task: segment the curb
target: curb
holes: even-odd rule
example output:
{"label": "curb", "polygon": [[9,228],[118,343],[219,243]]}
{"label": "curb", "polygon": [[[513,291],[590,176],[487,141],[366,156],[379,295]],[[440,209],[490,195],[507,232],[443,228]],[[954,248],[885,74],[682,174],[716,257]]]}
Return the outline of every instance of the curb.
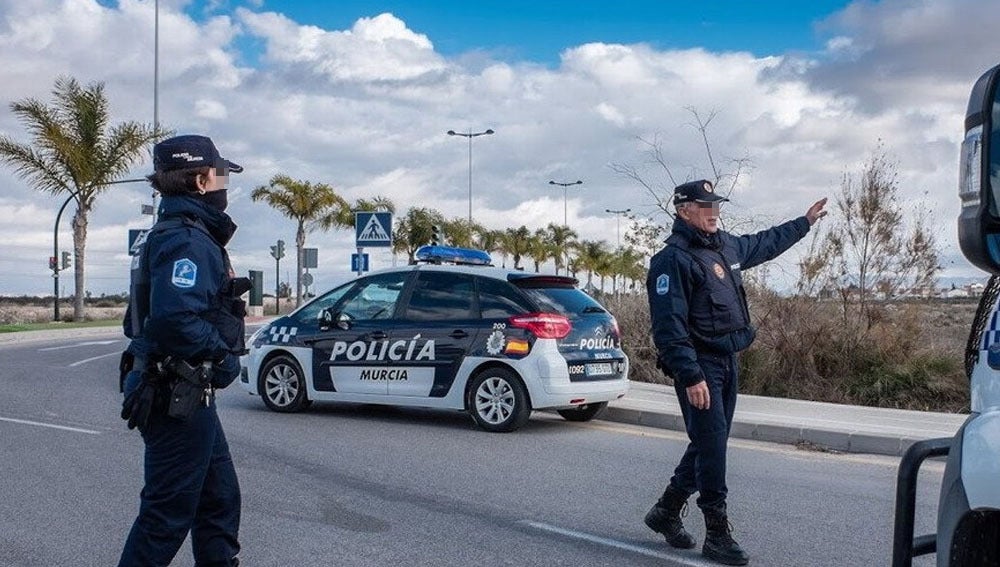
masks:
{"label": "curb", "polygon": [[[873,454],[897,457],[901,457],[912,444],[923,439],[914,437],[890,436],[883,436],[861,431],[839,431],[806,427],[768,423],[755,423],[734,419],[729,437],[758,441],[792,445],[805,444],[813,445],[824,451],[832,452]],[[686,429],[681,415],[619,407],[609,405],[600,419],[607,421],[676,431],[684,433]]]}

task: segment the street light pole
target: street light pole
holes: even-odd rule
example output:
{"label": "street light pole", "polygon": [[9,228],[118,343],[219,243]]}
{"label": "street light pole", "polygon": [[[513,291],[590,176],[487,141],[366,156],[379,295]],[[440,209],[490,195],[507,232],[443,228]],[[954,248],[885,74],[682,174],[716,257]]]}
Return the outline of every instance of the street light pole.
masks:
{"label": "street light pole", "polygon": [[159,132],[158,111],[158,84],[159,80],[158,65],[159,41],[159,1],[155,0],[154,5],[154,72],[153,107],[153,122],[155,131]]}
{"label": "street light pole", "polygon": [[558,186],[562,187],[564,195],[564,226],[568,227],[567,206],[567,188],[570,186],[583,184],[583,180],[578,180],[574,182],[566,182],[566,183],[550,180],[549,183],[551,185]]}
{"label": "street light pole", "polygon": [[[54,321],[60,321],[59,306],[59,301],[60,297],[59,288],[59,273],[61,270],[59,263],[58,228],[61,216],[66,207],[73,199],[77,197],[82,188],[76,190],[71,192],[60,208],[55,219],[53,238],[53,256],[56,260],[53,266],[54,296]],[[110,182],[100,185],[108,185],[124,183],[148,181],[145,179],[129,179]]]}
{"label": "street light pole", "polygon": [[460,136],[468,138],[468,156],[469,161],[468,172],[469,179],[468,180],[469,202],[468,209],[468,220],[471,227],[472,219],[472,138],[484,135],[491,135],[495,133],[493,129],[488,129],[481,132],[474,132],[470,131],[466,133],[456,132],[454,130],[450,130],[446,133],[451,136]]}
{"label": "street light pole", "polygon": [[617,218],[617,246],[619,250],[621,248],[620,227],[620,221],[622,216],[625,215],[632,210],[628,208],[626,209],[618,210],[606,209],[607,213],[615,214]]}

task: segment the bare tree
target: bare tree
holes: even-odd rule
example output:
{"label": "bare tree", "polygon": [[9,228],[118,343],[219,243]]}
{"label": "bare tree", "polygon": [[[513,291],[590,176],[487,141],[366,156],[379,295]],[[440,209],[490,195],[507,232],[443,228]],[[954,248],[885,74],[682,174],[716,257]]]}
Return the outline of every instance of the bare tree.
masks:
{"label": "bare tree", "polygon": [[[687,124],[697,131],[705,150],[706,168],[688,167],[687,175],[682,179],[674,174],[681,166],[674,164],[666,154],[659,133],[650,140],[638,136],[638,140],[647,147],[646,154],[648,160],[666,179],[647,176],[645,169],[630,164],[614,163],[610,165],[612,171],[636,182],[652,197],[654,206],[673,219],[673,212],[670,206],[673,188],[686,181],[700,177],[704,177],[712,181],[718,193],[728,198],[737,189],[742,178],[752,167],[752,162],[748,156],[728,159],[724,170],[720,165],[713,151],[708,132],[711,124],[718,114],[714,109],[705,118],[694,107],[684,107],[692,116],[695,122]],[[707,169],[708,173],[701,173]]]}
{"label": "bare tree", "polygon": [[[890,299],[903,295],[923,295],[930,289],[940,268],[938,247],[935,236],[927,228],[927,211],[917,211],[909,217],[905,215],[898,198],[897,165],[888,156],[880,142],[857,175],[844,174],[840,192],[836,199],[837,218],[823,237],[815,237],[806,256],[800,263],[802,278],[799,287],[800,292],[814,291],[818,288],[837,291],[846,305],[856,302],[859,313],[867,318],[871,315],[870,304],[873,299]],[[910,218],[909,228],[903,221]]]}

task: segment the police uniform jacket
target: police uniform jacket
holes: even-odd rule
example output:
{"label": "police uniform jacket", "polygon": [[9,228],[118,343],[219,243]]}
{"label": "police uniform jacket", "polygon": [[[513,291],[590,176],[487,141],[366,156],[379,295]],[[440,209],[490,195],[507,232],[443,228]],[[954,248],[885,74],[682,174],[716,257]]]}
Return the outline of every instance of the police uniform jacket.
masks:
{"label": "police uniform jacket", "polygon": [[128,350],[138,358],[153,359],[174,356],[191,362],[220,361],[229,353],[240,354],[243,347],[245,305],[226,291],[232,286],[231,264],[224,248],[237,228],[229,216],[191,196],[165,196],[160,206],[158,222],[151,230],[132,264],[132,289],[129,307],[123,323],[125,334],[133,340]]}
{"label": "police uniform jacket", "polygon": [[647,280],[647,286],[654,342],[658,353],[658,366],[685,388],[706,379],[697,361],[698,353],[730,355],[747,348],[753,342],[755,331],[750,320],[741,272],[778,256],[807,234],[810,226],[805,216],[754,234],[737,236],[721,231],[709,235],[699,231],[678,217],[675,221],[665,247],[652,257]]}

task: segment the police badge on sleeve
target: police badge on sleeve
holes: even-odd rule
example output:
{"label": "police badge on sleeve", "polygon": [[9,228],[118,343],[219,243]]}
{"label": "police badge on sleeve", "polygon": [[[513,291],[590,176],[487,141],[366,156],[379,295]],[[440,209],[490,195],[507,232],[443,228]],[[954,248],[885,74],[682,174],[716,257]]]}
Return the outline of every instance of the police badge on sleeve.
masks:
{"label": "police badge on sleeve", "polygon": [[197,273],[197,265],[187,258],[183,258],[174,262],[171,281],[174,286],[182,288],[190,288],[195,285]]}
{"label": "police badge on sleeve", "polygon": [[658,295],[666,295],[669,290],[669,276],[666,274],[662,274],[657,277],[656,282],[656,291]]}

